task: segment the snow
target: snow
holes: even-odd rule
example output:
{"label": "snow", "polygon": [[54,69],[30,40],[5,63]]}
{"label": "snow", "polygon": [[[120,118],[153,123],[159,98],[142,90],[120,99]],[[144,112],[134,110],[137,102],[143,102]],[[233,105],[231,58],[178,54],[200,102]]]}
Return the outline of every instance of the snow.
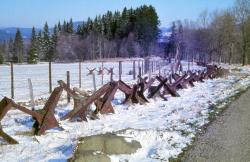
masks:
{"label": "snow", "polygon": [[[212,80],[206,80],[204,83],[196,82],[194,87],[177,91],[181,97],[168,97],[168,101],[163,101],[161,98],[151,99],[149,103],[145,105],[122,105],[120,104],[124,97],[120,94],[117,94],[113,102],[115,114],[105,115],[100,115],[98,120],[89,120],[89,122],[79,122],[59,121],[61,129],[57,128],[46,131],[46,134],[41,136],[33,136],[21,135],[21,132],[30,130],[33,122],[32,118],[17,110],[12,110],[8,112],[7,116],[3,119],[2,124],[4,131],[20,142],[16,145],[2,145],[0,148],[0,157],[2,161],[65,161],[72,156],[73,151],[77,143],[77,139],[81,137],[111,132],[127,137],[131,140],[136,140],[140,142],[142,146],[137,152],[131,155],[110,155],[111,161],[122,161],[127,159],[129,161],[168,161],[169,158],[173,158],[178,156],[186,146],[190,144],[197,133],[203,125],[209,122],[209,114],[214,111],[212,105],[225,100],[236,93],[246,89],[250,86],[250,67],[242,67],[235,65],[220,65],[231,70],[228,78],[220,78]],[[56,111],[56,117],[58,120],[61,115],[66,113],[72,109],[73,103],[64,106],[61,102]],[[77,64],[66,64],[62,66],[56,65],[53,66],[60,66],[61,68],[77,66]],[[60,69],[63,78],[65,69]],[[129,81],[133,76],[124,76]],[[193,66],[194,69],[201,69],[201,67]],[[42,68],[48,65],[36,65]],[[88,81],[84,80],[86,86]],[[169,66],[164,68],[169,70]],[[100,66],[96,64],[92,66]],[[184,68],[187,68],[186,63]],[[113,66],[113,64],[108,65]],[[125,66],[130,67],[130,65]]]}

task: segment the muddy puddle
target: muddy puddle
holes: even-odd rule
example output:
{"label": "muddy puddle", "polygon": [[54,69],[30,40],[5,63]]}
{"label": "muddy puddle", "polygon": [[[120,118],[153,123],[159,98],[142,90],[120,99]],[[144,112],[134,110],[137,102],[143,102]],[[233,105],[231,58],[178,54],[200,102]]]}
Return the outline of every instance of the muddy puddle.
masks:
{"label": "muddy puddle", "polygon": [[108,155],[112,155],[129,154],[136,153],[137,149],[141,148],[141,144],[137,141],[133,140],[126,140],[127,137],[119,136],[118,136],[114,134],[104,134],[100,135],[96,135],[87,137],[80,138],[79,141],[78,145],[75,151],[73,157],[68,161],[77,162],[110,162],[110,159]]}

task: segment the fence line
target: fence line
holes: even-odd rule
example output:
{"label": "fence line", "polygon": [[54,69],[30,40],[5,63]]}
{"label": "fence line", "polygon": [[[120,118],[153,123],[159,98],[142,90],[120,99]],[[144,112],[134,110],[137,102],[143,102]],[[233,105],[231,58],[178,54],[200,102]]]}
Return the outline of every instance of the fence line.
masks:
{"label": "fence line", "polygon": [[[103,72],[100,76],[101,78],[101,83],[103,86],[104,82],[109,81],[114,79],[113,77],[117,78],[117,75],[119,80],[123,79],[121,78],[126,75],[126,77],[127,81],[130,75],[132,77],[128,80],[134,80],[137,78],[136,74],[138,71],[138,75],[141,76],[146,72],[145,60],[133,60],[129,61],[117,61],[118,63],[118,69],[115,68],[115,63],[111,61],[109,62],[114,63],[114,64],[107,64],[107,62],[102,61],[101,64],[101,70],[104,70],[105,68],[111,70],[107,73],[110,75],[109,79],[104,77],[104,76]],[[31,77],[27,77],[28,80],[28,78],[33,80],[33,82],[32,93],[37,92],[37,96],[33,94],[33,97],[41,96],[42,95],[46,95],[52,92],[53,86],[53,78],[57,78],[57,80],[59,76],[62,76],[58,79],[62,79],[63,76],[60,70],[62,69],[53,68],[53,64],[50,62],[46,65],[48,65],[48,82],[46,83],[46,76],[42,74],[40,75],[36,73],[35,75],[38,75],[38,78],[33,79],[32,78],[33,74]],[[75,85],[78,81],[79,88],[83,87],[84,82],[89,83],[89,80],[88,80],[86,76],[81,74],[86,74],[81,70],[85,69],[86,64],[88,68],[88,63],[78,62],[78,71],[76,66],[76,68],[74,68],[70,69],[70,73],[67,73],[67,76],[69,75],[73,77],[69,78],[67,77],[67,80],[70,83]],[[11,98],[17,98],[21,97],[17,94],[15,94],[16,91],[25,88],[23,84],[20,84],[24,78],[21,78],[21,80],[19,80],[20,78],[20,72],[16,72],[16,68],[14,69],[15,65],[11,62],[10,66],[11,76],[10,85],[11,83]],[[156,65],[155,61],[151,61],[149,60],[149,71],[148,71],[150,76],[157,69],[153,66]],[[49,92],[45,92],[42,84],[48,84],[49,88]],[[99,64],[94,62],[94,63],[89,65],[90,67],[94,67],[99,66]],[[25,99],[32,98],[27,94],[24,96],[24,92],[22,95],[23,96],[25,97],[21,98],[27,100]],[[43,64],[38,64],[38,65],[33,67],[33,65],[31,68],[42,66],[43,68]],[[113,65],[113,68],[106,68],[105,66],[109,67],[111,66]],[[82,83],[82,77],[86,77]],[[94,84],[91,80],[93,86],[92,87],[96,87],[96,85],[94,86]],[[22,74],[26,77],[26,74],[25,73],[21,73]],[[136,69],[136,63],[137,61],[137,65],[138,69]],[[118,71],[118,75],[114,70]],[[56,74],[59,70],[60,74]],[[35,88],[42,89],[38,91],[37,90],[37,89]],[[78,74],[77,78],[73,76],[77,75]],[[65,64],[66,67],[69,64]],[[39,69],[35,71],[40,71],[40,69]],[[15,77],[16,74],[19,77]],[[37,84],[41,84],[41,85],[38,86]],[[6,94],[5,90],[3,92]],[[161,62],[163,61],[159,61],[157,62]],[[151,68],[150,66],[151,64],[152,66]],[[40,81],[44,80],[44,82]],[[1,94],[1,90],[0,88],[0,92]],[[70,64],[71,67],[74,63],[72,65]],[[33,70],[30,71],[33,72]],[[65,72],[64,75],[65,77]],[[41,77],[42,79],[39,78]]]}

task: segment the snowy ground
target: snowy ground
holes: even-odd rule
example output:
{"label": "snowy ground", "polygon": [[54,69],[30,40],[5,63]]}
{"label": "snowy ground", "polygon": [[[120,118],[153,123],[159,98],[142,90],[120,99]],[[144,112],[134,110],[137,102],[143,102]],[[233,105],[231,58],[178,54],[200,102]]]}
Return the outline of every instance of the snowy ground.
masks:
{"label": "snowy ground", "polygon": [[[167,161],[171,157],[175,157],[182,152],[183,148],[190,144],[195,135],[203,125],[209,122],[208,118],[213,109],[212,104],[223,101],[236,93],[245,89],[250,86],[250,67],[237,67],[238,70],[231,70],[229,78],[220,78],[212,80],[207,80],[203,83],[195,83],[195,87],[177,91],[182,96],[177,98],[168,96],[168,101],[163,101],[159,98],[151,99],[149,104],[143,105],[120,105],[121,101],[124,97],[118,93],[113,102],[115,110],[115,114],[105,115],[100,115],[100,120],[91,120],[88,122],[78,122],[60,121],[60,126],[65,130],[59,129],[48,130],[45,135],[39,136],[32,136],[22,135],[22,132],[30,130],[33,122],[32,118],[16,110],[11,110],[3,120],[2,125],[4,130],[18,141],[19,145],[4,145],[0,146],[0,159],[3,161],[63,161],[72,156],[73,150],[77,143],[77,138],[80,137],[109,132],[114,132],[120,135],[129,137],[140,142],[142,146],[136,153],[129,155],[110,156],[113,161],[122,161],[126,159],[130,161],[151,161]],[[56,117],[58,118],[72,109],[72,104],[65,106],[59,106],[56,110]],[[223,66],[227,68],[236,68],[236,66]]]}

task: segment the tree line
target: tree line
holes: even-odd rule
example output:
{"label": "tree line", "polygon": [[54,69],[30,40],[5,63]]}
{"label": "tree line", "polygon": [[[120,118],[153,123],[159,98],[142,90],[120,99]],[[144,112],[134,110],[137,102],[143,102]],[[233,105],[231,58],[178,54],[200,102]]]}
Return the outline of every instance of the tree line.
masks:
{"label": "tree line", "polygon": [[12,61],[18,63],[27,62],[31,64],[34,64],[40,61],[71,61],[102,58],[127,57],[139,57],[148,56],[154,53],[159,35],[159,22],[157,14],[154,7],[145,5],[135,9],[131,8],[127,10],[126,6],[122,11],[114,11],[116,12],[107,11],[105,14],[96,16],[94,19],[89,18],[78,25],[76,29],[74,29],[74,24],[72,19],[69,21],[59,22],[54,26],[53,31],[51,30],[46,22],[42,30],[38,30],[33,27],[31,37],[28,43],[24,42],[20,31],[18,28],[14,40],[11,39],[7,42],[2,43],[0,46],[0,64],[4,61]]}
{"label": "tree line", "polygon": [[177,48],[180,54],[180,59],[192,60],[194,59],[203,62],[213,62],[236,63],[240,63],[243,65],[250,64],[250,0],[236,0],[236,1],[233,7],[225,10],[217,10],[210,13],[206,11],[202,12],[196,22],[186,20],[184,21],[178,21],[173,23],[171,29],[171,35],[168,42],[165,46],[165,57],[172,58],[176,53]]}

